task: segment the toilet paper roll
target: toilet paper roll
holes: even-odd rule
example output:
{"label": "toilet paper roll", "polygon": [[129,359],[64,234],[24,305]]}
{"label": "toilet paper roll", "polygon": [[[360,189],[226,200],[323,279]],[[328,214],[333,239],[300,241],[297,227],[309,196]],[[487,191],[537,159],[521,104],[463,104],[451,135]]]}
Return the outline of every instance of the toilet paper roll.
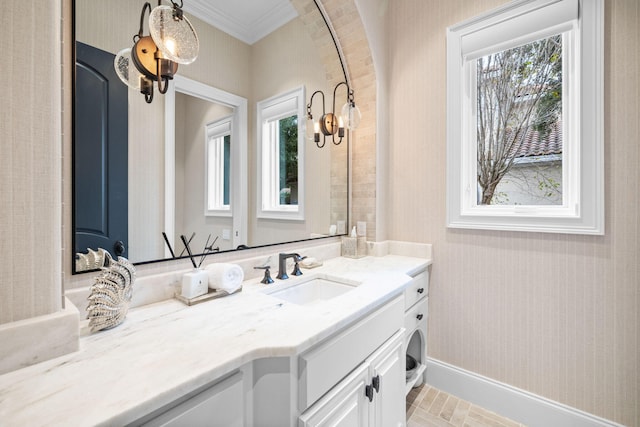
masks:
{"label": "toilet paper roll", "polygon": [[228,293],[232,293],[239,289],[242,285],[244,273],[241,267],[235,264],[221,263],[214,263],[209,265],[204,269],[208,272],[209,281],[208,286],[212,289],[222,290]]}

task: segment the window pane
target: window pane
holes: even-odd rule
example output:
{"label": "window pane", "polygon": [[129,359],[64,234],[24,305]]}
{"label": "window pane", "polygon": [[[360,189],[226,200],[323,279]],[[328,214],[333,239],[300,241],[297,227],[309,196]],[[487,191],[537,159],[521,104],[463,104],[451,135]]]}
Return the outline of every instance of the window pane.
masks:
{"label": "window pane", "polygon": [[280,205],[298,205],[298,119],[296,115],[279,120],[279,163],[280,167],[279,174],[279,179]]}
{"label": "window pane", "polygon": [[476,60],[477,140],[477,205],[562,205],[562,165],[563,161],[562,108],[563,71],[562,66],[562,35],[557,35],[510,49],[487,55]]}
{"label": "window pane", "polygon": [[230,171],[230,135],[225,135],[223,143],[223,205],[230,205],[229,198],[229,193]]}

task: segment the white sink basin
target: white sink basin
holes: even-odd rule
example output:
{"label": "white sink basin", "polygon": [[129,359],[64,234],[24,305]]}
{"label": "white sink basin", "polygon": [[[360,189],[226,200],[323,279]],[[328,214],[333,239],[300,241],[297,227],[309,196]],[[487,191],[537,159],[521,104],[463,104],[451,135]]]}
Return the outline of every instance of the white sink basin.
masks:
{"label": "white sink basin", "polygon": [[294,284],[283,289],[267,292],[270,296],[296,304],[303,305],[313,304],[331,299],[350,291],[361,283],[345,279],[325,276],[326,275],[319,275],[301,279]]}

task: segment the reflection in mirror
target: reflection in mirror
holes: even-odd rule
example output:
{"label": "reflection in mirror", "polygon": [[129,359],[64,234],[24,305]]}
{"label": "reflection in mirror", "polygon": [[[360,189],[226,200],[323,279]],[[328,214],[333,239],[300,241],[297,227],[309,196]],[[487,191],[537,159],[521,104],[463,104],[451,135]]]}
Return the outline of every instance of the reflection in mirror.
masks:
{"label": "reflection in mirror", "polygon": [[[203,252],[207,241],[201,241],[210,235],[214,238],[218,238],[217,243],[220,250],[234,249],[229,239],[221,239],[223,232],[230,234],[232,223],[228,181],[231,141],[231,127],[224,131],[226,135],[209,137],[208,130],[216,131],[214,124],[222,128],[226,124],[231,126],[231,108],[187,95],[178,93],[176,97],[176,112],[184,115],[181,119],[176,118],[175,127],[176,136],[175,143],[175,229],[174,244],[179,242],[179,234],[195,234],[190,246],[194,252]],[[207,210],[206,214],[202,208],[207,205],[204,198],[207,191],[207,172],[214,177],[222,176],[218,188],[212,186],[211,191],[221,190],[215,210]],[[221,154],[217,162],[210,164],[211,168],[207,171],[207,156],[215,154],[217,150]],[[224,207],[224,194],[225,160],[226,159],[227,186],[226,211]],[[219,140],[218,150],[206,149]],[[227,147],[225,159],[225,137],[226,136]]]}
{"label": "reflection in mirror", "polygon": [[228,216],[231,214],[230,194],[229,188],[230,180],[230,167],[231,129],[233,125],[233,116],[227,116],[206,125],[205,142],[205,216]]}
{"label": "reflection in mirror", "polygon": [[[257,103],[257,120],[256,125],[258,146],[258,193],[257,204],[259,208],[257,212],[257,218],[293,219],[300,220],[305,220],[304,167],[305,162],[303,125],[304,121],[304,88],[298,88],[294,90]],[[318,221],[325,218],[324,214]]]}
{"label": "reflection in mirror", "polygon": [[[304,157],[298,157],[298,203],[304,201],[304,220],[259,217],[258,194],[262,181],[258,174],[259,167],[257,109],[258,102],[301,87],[308,92],[319,89],[328,92],[339,82],[345,79],[338,56],[321,14],[312,0],[292,0],[288,7],[298,14],[287,14],[282,21],[270,26],[275,30],[256,38],[231,35],[210,24],[219,22],[221,3],[185,0],[184,11],[198,33],[200,44],[199,60],[180,70],[166,95],[156,96],[152,104],[146,104],[138,92],[128,90],[128,233],[124,243],[129,258],[134,264],[172,258],[162,234],[166,234],[177,256],[183,249],[179,236],[193,237],[194,253],[201,252],[209,234],[221,251],[234,249],[243,244],[250,247],[328,236],[332,225],[348,222],[348,144],[317,149],[313,143],[303,139]],[[205,190],[212,175],[206,173],[206,128],[224,116],[238,112],[234,104],[227,101],[213,100],[222,111],[217,117],[201,117],[196,125],[195,104],[212,103],[195,93],[180,88],[182,78],[245,100],[246,126],[242,129],[247,141],[244,154],[234,140],[234,131],[229,134],[229,171],[212,171],[213,176],[223,183],[227,175],[230,216],[223,216],[224,209],[209,210]],[[113,55],[122,47],[131,43],[131,28],[137,28],[142,1],[124,0],[75,0],[75,39]],[[201,136],[192,138],[198,150],[189,149],[180,136],[196,128]],[[175,112],[170,114],[167,107],[173,98]],[[168,147],[169,134],[173,134],[175,145]],[[224,164],[224,149],[223,155],[211,163]],[[300,123],[298,133],[303,136],[305,123]],[[75,252],[88,252],[76,245]],[[224,207],[224,184],[221,193]],[[200,172],[196,175],[195,162]],[[234,149],[240,150],[234,158]]]}
{"label": "reflection in mirror", "polygon": [[[175,83],[165,97],[165,228],[168,232],[170,245],[180,247],[182,235],[190,236],[189,244],[194,253],[203,252],[208,240],[214,239],[219,251],[231,250],[242,244],[246,244],[247,224],[246,208],[247,204],[247,99],[181,76],[176,76]],[[215,157],[216,151],[206,151],[219,140],[219,159],[209,162],[209,156]],[[210,209],[208,205],[216,196],[219,200],[217,209]],[[176,256],[184,256],[186,248],[182,245]],[[227,200],[225,209],[225,172],[228,179],[226,187]],[[218,176],[219,188],[207,184],[215,181]],[[215,162],[221,167],[207,169]],[[228,142],[228,150],[225,157],[225,138]]]}

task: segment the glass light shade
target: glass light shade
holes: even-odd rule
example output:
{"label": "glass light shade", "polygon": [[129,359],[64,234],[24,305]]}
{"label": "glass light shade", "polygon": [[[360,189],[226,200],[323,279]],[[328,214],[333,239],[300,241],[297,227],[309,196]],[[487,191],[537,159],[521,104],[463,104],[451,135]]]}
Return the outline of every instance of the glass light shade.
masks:
{"label": "glass light shade", "polygon": [[306,138],[310,141],[314,141],[314,131],[315,133],[314,127],[317,122],[316,122],[312,119],[307,118],[306,123],[306,130],[305,128]]}
{"label": "glass light shade", "polygon": [[197,58],[199,50],[199,44],[197,35],[192,25],[184,15],[181,19],[174,18],[174,9],[170,6],[162,5],[154,8],[150,14],[149,19],[149,24],[150,34],[156,45],[167,59],[180,64],[190,64]]}
{"label": "glass light shade", "polygon": [[350,130],[355,130],[359,126],[361,119],[361,113],[357,105],[347,102],[342,108],[341,112],[341,116],[344,122],[345,127]]}
{"label": "glass light shade", "polygon": [[131,48],[125,48],[118,52],[114,59],[114,66],[116,73],[121,80],[129,87],[136,90],[140,89],[140,81],[143,76],[133,64],[131,54]]}

